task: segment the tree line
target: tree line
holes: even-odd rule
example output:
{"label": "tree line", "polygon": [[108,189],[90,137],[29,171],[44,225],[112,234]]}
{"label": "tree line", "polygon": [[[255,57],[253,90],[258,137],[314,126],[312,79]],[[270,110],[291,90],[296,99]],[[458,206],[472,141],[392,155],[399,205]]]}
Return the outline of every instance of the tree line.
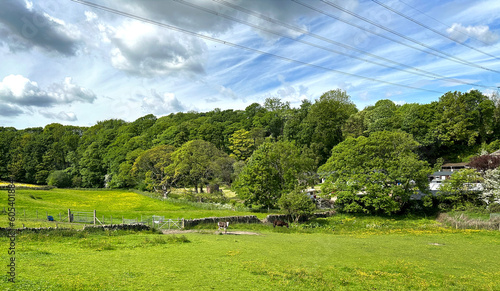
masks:
{"label": "tree line", "polygon": [[[421,179],[435,163],[464,161],[483,150],[491,152],[500,148],[500,100],[497,94],[490,98],[475,90],[467,92],[448,92],[435,101],[428,104],[415,103],[399,105],[389,100],[381,100],[359,111],[345,91],[337,89],[325,93],[312,102],[305,99],[297,109],[278,98],[267,98],[263,104],[254,103],[242,110],[214,110],[207,112],[174,113],[158,118],[153,115],[147,115],[131,122],[116,119],[101,121],[90,127],[65,126],[55,123],[42,127],[19,130],[11,127],[0,127],[0,179],[6,180],[12,177],[19,182],[54,185],[60,187],[85,187],[136,188],[167,193],[171,187],[190,186],[201,192],[210,184],[231,184],[242,199],[250,203],[268,207],[276,206],[281,197],[297,188],[316,184],[321,175],[333,184],[343,183],[344,189],[325,189],[329,191],[346,191],[345,186],[361,191],[356,181],[382,181],[387,184],[380,189],[369,190],[374,193],[395,184],[407,183],[405,193],[410,188],[409,181],[421,185]],[[393,199],[360,206],[352,202],[358,198],[344,196],[350,207],[398,208]],[[418,173],[416,178],[402,175],[407,172]],[[388,171],[406,163],[407,168]],[[394,189],[392,197],[403,197]],[[372,168],[365,168],[371,162]]]}

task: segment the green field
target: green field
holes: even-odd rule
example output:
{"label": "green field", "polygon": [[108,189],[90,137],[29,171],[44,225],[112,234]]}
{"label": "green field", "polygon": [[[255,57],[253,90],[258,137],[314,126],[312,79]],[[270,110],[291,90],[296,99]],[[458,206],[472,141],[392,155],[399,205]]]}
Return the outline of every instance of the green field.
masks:
{"label": "green field", "polygon": [[[500,290],[500,231],[460,230],[441,225],[432,217],[405,216],[401,217],[387,217],[341,214],[332,217],[316,219],[302,224],[291,224],[290,229],[261,224],[231,224],[228,235],[217,234],[215,225],[200,225],[190,232],[164,235],[152,232],[107,231],[100,233],[61,230],[42,234],[25,233],[16,237],[16,283],[8,283],[7,266],[11,257],[7,253],[9,238],[0,236],[0,260],[4,266],[0,279],[0,290],[315,290]],[[187,218],[254,214],[227,210],[205,210],[194,204],[162,201],[129,191],[65,190],[20,190],[16,192],[16,206],[21,209],[55,212],[59,211],[96,209],[100,213],[129,216],[152,214]],[[50,223],[28,218],[24,223],[50,225]],[[6,205],[6,192],[0,192],[2,203]],[[2,223],[7,224],[7,215],[2,215]],[[262,218],[267,214],[258,214]]]}
{"label": "green field", "polygon": [[[285,230],[275,231],[269,227],[255,235],[215,235],[213,231],[172,235],[148,234],[141,233],[116,235],[109,233],[101,235],[89,234],[78,237],[54,237],[43,235],[26,234],[17,237],[17,284],[6,282],[8,276],[2,275],[0,285],[1,290],[240,290],[424,290],[500,290],[500,270],[497,265],[500,260],[500,232],[461,230],[445,230],[425,233],[417,231],[402,234],[381,232],[368,234],[355,232],[342,234],[288,232]],[[0,260],[7,263],[9,259],[4,251]],[[0,245],[8,245],[7,238],[0,238]]]}
{"label": "green field", "polygon": [[[109,219],[113,217],[113,223],[121,223],[122,218],[132,219],[154,215],[165,216],[165,218],[186,218],[186,219],[216,216],[255,215],[262,219],[268,214],[243,211],[235,211],[230,209],[230,205],[226,205],[228,209],[217,209],[222,207],[179,201],[174,199],[163,201],[130,191],[124,190],[83,190],[63,189],[41,190],[16,190],[17,223],[23,223],[27,226],[48,226],[56,224],[46,222],[46,214],[50,215],[59,221],[59,213],[64,220],[69,208],[73,211],[91,211],[96,210],[99,220],[105,215],[105,222],[110,223]],[[7,209],[7,191],[0,191],[0,210]],[[7,226],[7,216],[3,215],[0,219],[0,226]]]}

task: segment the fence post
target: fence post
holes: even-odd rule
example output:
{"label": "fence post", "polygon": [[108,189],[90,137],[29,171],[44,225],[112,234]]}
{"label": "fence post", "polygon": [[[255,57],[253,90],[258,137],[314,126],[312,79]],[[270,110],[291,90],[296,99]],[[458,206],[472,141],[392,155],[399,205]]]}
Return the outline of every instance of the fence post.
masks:
{"label": "fence post", "polygon": [[93,213],[93,223],[95,226],[96,222],[96,211],[94,208]]}
{"label": "fence post", "polygon": [[68,210],[68,222],[72,223],[70,222],[72,222],[71,216],[71,212],[69,208]]}

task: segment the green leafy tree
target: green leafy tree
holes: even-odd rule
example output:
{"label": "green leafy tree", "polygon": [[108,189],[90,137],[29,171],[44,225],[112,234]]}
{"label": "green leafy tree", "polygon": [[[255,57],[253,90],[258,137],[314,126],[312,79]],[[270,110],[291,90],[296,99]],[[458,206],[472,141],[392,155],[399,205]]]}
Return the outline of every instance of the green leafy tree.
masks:
{"label": "green leafy tree", "polygon": [[493,133],[494,123],[493,115],[495,108],[495,104],[480,92],[475,90],[466,93],[456,92],[449,92],[443,95],[439,101],[439,123],[436,129],[437,137],[441,143],[446,146],[462,145],[473,146],[487,140],[489,136]]}
{"label": "green leafy tree", "polygon": [[350,100],[350,98],[345,91],[338,89],[326,92],[311,106],[307,115],[302,124],[302,130],[300,135],[300,139],[303,143],[311,148],[319,157],[319,163],[322,164],[329,158],[331,149],[343,140],[342,128],[347,119],[353,114],[357,112],[356,106]]}
{"label": "green leafy tree", "polygon": [[444,210],[449,210],[450,208],[462,210],[471,205],[476,206],[481,206],[484,202],[480,199],[482,191],[477,184],[483,180],[479,172],[474,169],[462,169],[462,170],[454,172],[449,179],[444,180],[440,186],[438,193],[440,199],[442,203],[441,208]]}
{"label": "green leafy tree", "polygon": [[251,155],[253,151],[254,142],[251,137],[250,132],[242,129],[233,133],[233,134],[229,139],[230,144],[229,147],[232,153],[230,156],[238,160],[246,161]]}
{"label": "green leafy tree", "polygon": [[244,199],[246,204],[255,204],[270,208],[277,207],[279,199],[282,195],[291,191],[300,185],[309,185],[314,183],[315,164],[314,159],[306,154],[292,142],[283,141],[273,142],[267,141],[260,146],[253,154],[238,176],[236,180],[233,184],[233,188],[240,198]]}
{"label": "green leafy tree", "polygon": [[313,214],[316,209],[316,205],[311,198],[310,198],[299,188],[287,193],[282,195],[278,202],[280,209],[286,214],[290,215],[295,222],[297,222],[301,219],[305,219],[309,218]]}
{"label": "green leafy tree", "polygon": [[49,175],[47,179],[47,184],[50,186],[54,186],[60,188],[66,188],[71,187],[72,183],[72,179],[71,175],[66,172],[62,170],[56,170],[49,174]]}
{"label": "green leafy tree", "polygon": [[182,182],[195,187],[195,192],[198,193],[198,186],[203,192],[203,186],[217,178],[224,179],[230,179],[232,167],[234,160],[228,157],[228,155],[218,149],[212,143],[201,140],[194,140],[188,142],[183,145],[172,154],[172,163],[168,168],[171,179]]}
{"label": "green leafy tree", "polygon": [[167,172],[167,167],[172,164],[172,154],[175,149],[173,146],[167,145],[160,145],[145,151],[138,155],[130,170],[133,177],[137,178],[137,183],[144,186],[145,189],[150,191],[161,192],[165,196],[169,194],[174,182]]}
{"label": "green leafy tree", "polygon": [[366,113],[365,118],[365,125],[366,123],[368,133],[379,131],[391,131],[399,129],[401,122],[398,114],[397,113],[397,106],[390,100],[384,99],[386,100],[380,100],[376,102],[375,106],[371,107]]}
{"label": "green leafy tree", "polygon": [[349,138],[332,149],[332,155],[324,165],[320,167],[319,172],[326,180],[322,187],[323,193],[330,193],[337,196],[336,204],[341,211],[350,212],[381,213],[389,214],[399,212],[409,200],[411,195],[415,194],[418,190],[426,192],[428,188],[428,175],[432,171],[427,162],[420,160],[415,152],[419,145],[409,134],[402,132],[393,132],[381,131],[373,133],[368,137]]}

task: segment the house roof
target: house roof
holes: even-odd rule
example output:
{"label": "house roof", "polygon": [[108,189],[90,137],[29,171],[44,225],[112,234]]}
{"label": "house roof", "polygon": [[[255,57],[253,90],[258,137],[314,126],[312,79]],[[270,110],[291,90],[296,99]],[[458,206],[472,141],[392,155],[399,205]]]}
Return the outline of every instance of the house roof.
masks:
{"label": "house roof", "polygon": [[463,163],[447,163],[442,165],[441,167],[444,168],[452,168],[465,167],[469,165],[469,163],[465,162],[461,162]]}
{"label": "house roof", "polygon": [[431,177],[432,176],[450,176],[454,173],[450,171],[439,171],[432,173]]}

